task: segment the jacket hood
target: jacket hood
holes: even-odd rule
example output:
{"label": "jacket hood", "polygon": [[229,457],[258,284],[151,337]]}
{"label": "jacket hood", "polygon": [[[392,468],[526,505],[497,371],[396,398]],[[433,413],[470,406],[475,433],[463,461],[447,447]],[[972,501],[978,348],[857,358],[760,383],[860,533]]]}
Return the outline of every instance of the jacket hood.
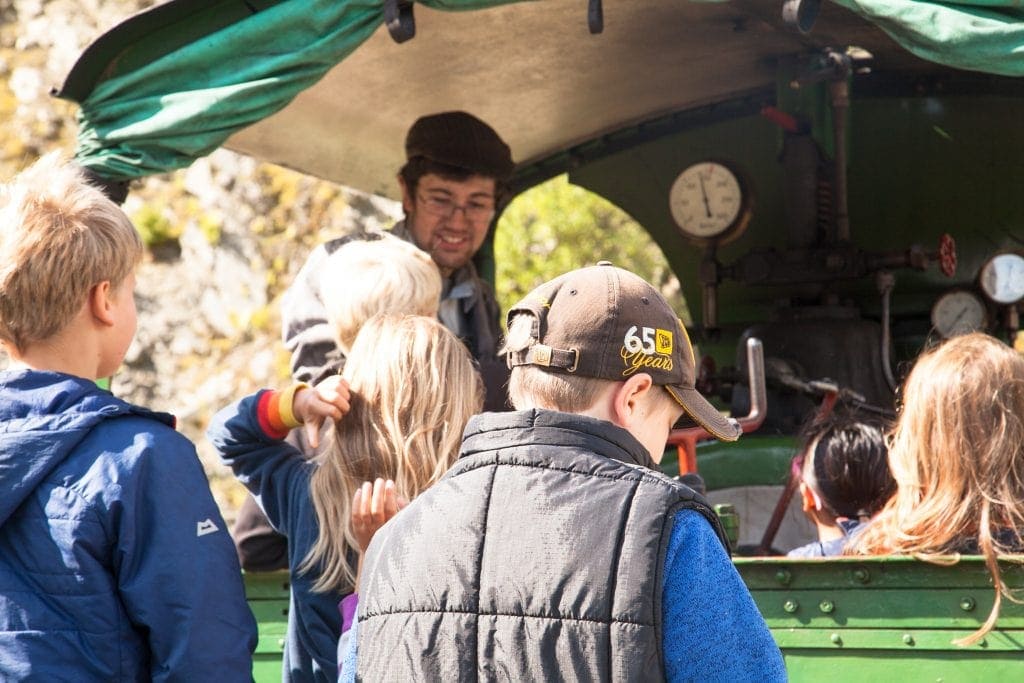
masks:
{"label": "jacket hood", "polygon": [[122,415],[143,414],[173,425],[173,419],[170,415],[153,413],[131,405],[115,397],[89,380],[61,373],[27,370],[0,372],[0,527],[51,472],[58,467],[99,422]]}

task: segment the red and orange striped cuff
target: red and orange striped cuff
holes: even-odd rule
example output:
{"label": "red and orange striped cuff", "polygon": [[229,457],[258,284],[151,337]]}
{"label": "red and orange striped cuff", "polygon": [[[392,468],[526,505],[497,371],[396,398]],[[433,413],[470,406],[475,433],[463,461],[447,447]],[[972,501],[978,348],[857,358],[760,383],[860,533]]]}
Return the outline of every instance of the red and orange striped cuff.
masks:
{"label": "red and orange striped cuff", "polygon": [[295,394],[301,389],[308,389],[310,385],[299,383],[283,391],[264,391],[259,397],[257,405],[257,419],[262,430],[269,436],[276,439],[283,439],[291,429],[301,425],[301,421],[297,419],[293,411],[293,405]]}

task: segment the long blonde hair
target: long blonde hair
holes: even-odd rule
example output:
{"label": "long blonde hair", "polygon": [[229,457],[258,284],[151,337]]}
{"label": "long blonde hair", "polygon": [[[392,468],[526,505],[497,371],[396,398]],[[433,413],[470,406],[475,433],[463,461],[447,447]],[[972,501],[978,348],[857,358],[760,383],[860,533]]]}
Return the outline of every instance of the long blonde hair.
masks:
{"label": "long blonde hair", "polygon": [[483,405],[482,381],[463,342],[435,320],[419,316],[379,315],[368,321],[356,338],[342,374],[351,386],[351,408],[328,435],[328,446],[316,460],[310,483],[310,494],[319,527],[318,538],[298,570],[319,572],[313,590],[343,592],[354,584],[355,575],[347,555],[358,547],[350,524],[352,497],[362,482],[381,478],[394,480],[398,493],[409,501],[438,480],[456,460],[465,424]]}
{"label": "long blonde hair", "polygon": [[973,645],[995,626],[1002,595],[1015,599],[1000,579],[999,556],[1021,551],[1024,526],[1024,357],[988,335],[974,333],[954,338],[922,355],[905,383],[902,410],[890,438],[889,461],[898,491],[869,526],[855,540],[848,552],[869,554],[908,553],[930,561],[941,555],[962,552],[978,552],[983,555],[997,591],[992,611],[980,629],[955,644]]}

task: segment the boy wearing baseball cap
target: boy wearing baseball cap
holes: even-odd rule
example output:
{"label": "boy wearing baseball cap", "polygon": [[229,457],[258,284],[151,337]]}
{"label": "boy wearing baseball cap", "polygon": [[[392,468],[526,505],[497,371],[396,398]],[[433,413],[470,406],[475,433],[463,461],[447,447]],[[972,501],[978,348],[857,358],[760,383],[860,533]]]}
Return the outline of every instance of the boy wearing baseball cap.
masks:
{"label": "boy wearing baseball cap", "polygon": [[380,530],[365,555],[356,635],[341,672],[365,680],[474,679],[545,680],[785,680],[782,657],[730,559],[721,525],[704,499],[657,469],[670,428],[685,413],[722,440],[736,440],[739,429],[694,390],[694,356],[684,328],[663,297],[649,284],[627,271],[605,264],[570,272],[541,286],[509,311],[505,351],[512,370],[509,393],[516,412],[481,414],[466,427],[460,459],[447,475]]}

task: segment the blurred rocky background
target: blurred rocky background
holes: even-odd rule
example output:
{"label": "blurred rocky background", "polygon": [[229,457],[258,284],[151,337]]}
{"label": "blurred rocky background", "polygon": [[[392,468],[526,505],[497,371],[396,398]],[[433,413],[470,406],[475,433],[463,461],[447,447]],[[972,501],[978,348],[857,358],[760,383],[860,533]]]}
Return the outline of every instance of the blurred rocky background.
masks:
{"label": "blurred rocky background", "polygon": [[[232,518],[245,493],[218,461],[203,436],[210,417],[218,408],[262,386],[282,386],[288,382],[288,357],[280,341],[279,298],[315,245],[359,227],[387,227],[400,215],[399,205],[221,149],[182,171],[137,182],[124,205],[147,245],[147,256],[138,273],[139,329],[123,367],[113,379],[112,391],[128,400],[177,415],[180,430],[195,442],[225,517]],[[43,154],[56,148],[72,155],[76,131],[75,106],[49,96],[50,88],[60,84],[81,51],[105,30],[134,13],[156,3],[146,0],[0,0],[0,180],[5,180]],[[686,319],[678,287],[659,250],[635,222],[607,202],[573,186],[561,177],[517,198],[503,217],[496,236],[497,291],[504,308],[542,281],[560,272],[610,257],[659,284]]]}

